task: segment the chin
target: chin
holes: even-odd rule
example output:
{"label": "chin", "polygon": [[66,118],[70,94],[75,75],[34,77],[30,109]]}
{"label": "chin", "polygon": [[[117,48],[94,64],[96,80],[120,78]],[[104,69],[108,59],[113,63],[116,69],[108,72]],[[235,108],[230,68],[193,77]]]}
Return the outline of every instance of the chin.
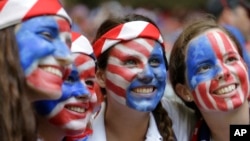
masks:
{"label": "chin", "polygon": [[87,128],[84,128],[80,129],[65,129],[65,131],[68,137],[69,136],[76,136],[82,134],[83,134],[86,129]]}

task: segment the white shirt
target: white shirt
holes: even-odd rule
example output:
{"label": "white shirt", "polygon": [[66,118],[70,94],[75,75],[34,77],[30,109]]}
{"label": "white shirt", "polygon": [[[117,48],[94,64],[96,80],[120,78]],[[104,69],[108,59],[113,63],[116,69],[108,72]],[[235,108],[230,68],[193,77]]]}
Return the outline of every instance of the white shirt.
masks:
{"label": "white shirt", "polygon": [[[106,134],[104,122],[104,114],[105,108],[105,104],[103,101],[101,109],[97,116],[96,117],[92,122],[92,126],[93,132],[92,136],[89,136],[88,141],[106,141]],[[145,141],[162,141],[162,138],[158,130],[154,117],[152,113],[150,113],[150,118],[149,127],[147,132]]]}
{"label": "white shirt", "polygon": [[163,97],[161,101],[162,102],[162,106],[166,109],[170,118],[172,119],[173,127],[174,132],[177,139],[177,141],[190,141],[192,135],[193,129],[194,131],[196,120],[197,122],[196,117],[194,111],[192,110],[182,103],[177,102],[175,101],[169,100],[165,97]]}
{"label": "white shirt", "polygon": [[[163,107],[167,110],[168,114],[172,120],[173,122],[173,129],[175,133],[177,140],[178,141],[189,141],[191,135],[191,131],[193,130],[195,122],[194,115],[193,111],[188,108],[184,105],[180,103],[168,100],[169,99],[164,98],[163,97],[162,102]],[[106,141],[106,133],[105,129],[104,120],[105,104],[103,101],[100,112],[98,114],[92,122],[93,135],[89,136],[88,141]],[[145,141],[162,141],[162,137],[159,132],[156,124],[155,119],[152,113],[150,113],[150,118],[149,127],[147,132]]]}

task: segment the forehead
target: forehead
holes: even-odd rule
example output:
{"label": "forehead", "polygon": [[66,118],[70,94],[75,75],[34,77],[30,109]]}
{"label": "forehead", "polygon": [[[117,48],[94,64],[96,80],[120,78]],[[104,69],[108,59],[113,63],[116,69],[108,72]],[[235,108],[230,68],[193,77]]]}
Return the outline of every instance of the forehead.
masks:
{"label": "forehead", "polygon": [[238,52],[235,44],[229,36],[224,32],[218,29],[211,29],[213,30],[209,30],[204,33],[199,35],[190,41],[188,45],[187,52],[193,54],[199,52],[203,52],[204,56],[205,55],[204,53],[214,52],[217,56],[218,57],[222,57],[221,55],[225,54],[230,51],[234,52]]}
{"label": "forehead", "polygon": [[72,57],[74,61],[74,63],[77,67],[78,66],[84,63],[89,62],[94,62],[93,58],[86,54],[82,53],[72,53]]}
{"label": "forehead", "polygon": [[114,47],[111,51],[111,53],[116,54],[121,54],[119,55],[124,56],[125,54],[129,55],[136,54],[143,54],[147,56],[149,56],[149,55],[152,51],[156,45],[160,45],[157,41],[152,39],[146,38],[138,38],[124,42],[122,42],[114,46]]}

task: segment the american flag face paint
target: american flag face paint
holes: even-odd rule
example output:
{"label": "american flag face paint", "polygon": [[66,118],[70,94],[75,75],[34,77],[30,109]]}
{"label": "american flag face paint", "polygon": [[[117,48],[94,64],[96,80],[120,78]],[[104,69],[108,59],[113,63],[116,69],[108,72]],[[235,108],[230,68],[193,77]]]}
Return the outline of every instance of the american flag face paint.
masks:
{"label": "american flag face paint", "polygon": [[192,92],[195,102],[200,110],[207,111],[226,111],[238,108],[247,98],[249,91],[249,83],[247,69],[245,64],[242,58],[238,52],[236,46],[230,38],[223,32],[219,30],[214,29],[208,31],[192,40],[190,42],[188,46],[186,62],[187,66],[187,80]]}
{"label": "american flag face paint", "polygon": [[21,24],[16,27],[16,37],[19,49],[19,53],[21,64],[26,76],[26,78],[29,84],[36,89],[43,92],[44,94],[43,98],[50,99],[58,99],[61,95],[61,86],[63,82],[62,79],[64,68],[65,65],[70,62],[70,52],[68,44],[71,44],[70,30],[70,26],[66,19],[55,16],[40,16],[27,20]]}
{"label": "american flag face paint", "polygon": [[163,95],[165,88],[167,76],[167,70],[164,57],[163,50],[162,46],[156,41],[151,39],[143,38],[138,38],[126,42],[122,42],[116,45],[111,49],[106,71],[106,87],[107,93],[111,95],[115,99],[119,102],[130,107],[139,111],[150,111],[154,110],[156,106],[159,102]]}
{"label": "american flag face paint", "polygon": [[67,79],[63,84],[62,89],[63,93],[62,97],[58,100],[54,100],[44,101],[35,102],[35,106],[37,113],[48,118],[49,122],[65,130],[68,136],[76,135],[83,132],[86,128],[92,114],[93,108],[93,103],[96,102],[96,96],[94,90],[93,92],[94,87],[95,75],[95,62],[90,56],[83,54],[77,53],[73,54],[74,61],[74,65],[71,66],[71,70],[69,75]]}

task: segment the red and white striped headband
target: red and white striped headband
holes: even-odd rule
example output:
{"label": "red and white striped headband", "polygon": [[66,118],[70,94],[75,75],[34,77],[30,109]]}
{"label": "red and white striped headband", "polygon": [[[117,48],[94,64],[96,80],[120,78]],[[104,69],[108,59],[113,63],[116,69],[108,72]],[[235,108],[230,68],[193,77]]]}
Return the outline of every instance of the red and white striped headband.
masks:
{"label": "red and white striped headband", "polygon": [[0,29],[2,29],[22,22],[23,21],[33,17],[45,15],[57,15],[66,18],[71,24],[71,19],[63,8],[59,0],[0,0]]}
{"label": "red and white striped headband", "polygon": [[89,55],[93,55],[93,50],[92,46],[87,38],[79,33],[75,32],[71,32],[72,39],[71,52],[74,53],[83,53]]}
{"label": "red and white striped headband", "polygon": [[97,59],[100,55],[100,54],[104,52],[111,47],[118,43],[122,41],[125,41],[133,39],[140,37],[146,38],[150,38],[155,40],[162,44],[163,49],[164,47],[164,45],[162,37],[160,33],[159,29],[152,24],[148,22],[144,21],[133,21],[122,24],[121,24],[113,28],[103,35],[96,41],[95,41],[93,45],[95,57],[96,55]]}

